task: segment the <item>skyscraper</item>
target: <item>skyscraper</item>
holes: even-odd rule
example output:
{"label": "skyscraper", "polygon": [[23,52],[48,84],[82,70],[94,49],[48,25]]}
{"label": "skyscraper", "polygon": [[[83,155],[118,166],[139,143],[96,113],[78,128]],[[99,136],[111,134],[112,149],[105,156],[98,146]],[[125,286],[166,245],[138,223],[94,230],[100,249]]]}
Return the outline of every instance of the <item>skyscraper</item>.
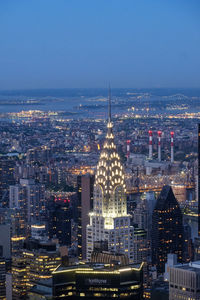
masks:
{"label": "skyscraper", "polygon": [[14,173],[15,160],[12,158],[2,156],[1,158],[0,156],[0,205],[3,207],[8,207],[9,205],[9,185],[15,184]]}
{"label": "skyscraper", "polygon": [[94,179],[94,175],[86,174],[88,175],[78,176],[77,179],[77,189],[78,189],[77,193],[78,203],[77,207],[78,219],[78,255],[79,259],[86,259],[86,229],[87,225],[89,222],[89,212],[92,210],[93,206],[93,197]]}
{"label": "skyscraper", "polygon": [[20,184],[17,184],[13,186],[10,186],[10,208],[17,208],[21,209],[25,221],[30,224],[36,222],[41,221],[45,211],[45,202],[44,189],[44,185],[38,184],[32,179],[20,179]]}
{"label": "skyscraper", "polygon": [[182,262],[183,248],[183,232],[182,215],[181,210],[177,201],[170,186],[164,186],[159,196],[153,212],[152,221],[152,262],[157,268],[158,273],[163,273],[167,259],[167,254],[172,253],[177,254],[178,262]]}
{"label": "skyscraper", "polygon": [[126,191],[125,180],[123,168],[114,142],[113,125],[111,121],[111,102],[110,91],[109,93],[109,113],[106,138],[100,156],[95,177],[94,190],[94,195],[93,210],[90,214],[90,223],[87,227],[87,259],[90,260],[94,246],[94,242],[99,241],[108,241],[108,250],[117,253],[127,254],[131,262],[133,259],[133,241],[134,229],[130,224],[130,215],[127,214]]}
{"label": "skyscraper", "polygon": [[72,215],[70,207],[70,199],[66,199],[66,197],[53,197],[49,210],[49,223],[48,221],[49,229],[49,237],[51,238],[56,237],[58,240],[60,245],[65,245],[69,246],[71,243],[71,221]]}

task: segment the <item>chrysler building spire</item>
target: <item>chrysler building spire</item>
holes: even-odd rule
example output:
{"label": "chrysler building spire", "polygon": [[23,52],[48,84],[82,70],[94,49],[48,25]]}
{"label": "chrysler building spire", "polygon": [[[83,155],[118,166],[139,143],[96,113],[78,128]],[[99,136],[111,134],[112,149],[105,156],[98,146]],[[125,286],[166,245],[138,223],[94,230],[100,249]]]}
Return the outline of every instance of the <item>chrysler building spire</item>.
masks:
{"label": "chrysler building spire", "polygon": [[108,115],[107,132],[103,148],[100,154],[95,177],[93,199],[93,210],[90,214],[90,224],[87,225],[87,258],[89,261],[94,246],[94,242],[99,241],[108,241],[108,249],[113,252],[122,253],[122,254],[126,253],[132,262],[133,256],[133,238],[134,230],[130,223],[130,217],[127,213],[126,190],[124,170],[114,141],[113,126],[111,119],[111,95],[110,88],[109,86],[108,101]]}

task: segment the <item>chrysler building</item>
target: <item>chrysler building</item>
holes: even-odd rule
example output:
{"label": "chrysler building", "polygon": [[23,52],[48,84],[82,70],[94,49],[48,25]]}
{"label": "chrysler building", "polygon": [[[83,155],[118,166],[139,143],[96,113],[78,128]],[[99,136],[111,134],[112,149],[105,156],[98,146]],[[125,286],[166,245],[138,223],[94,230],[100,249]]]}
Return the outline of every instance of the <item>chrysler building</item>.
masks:
{"label": "chrysler building", "polygon": [[120,158],[116,150],[116,146],[114,142],[113,125],[111,119],[111,101],[110,90],[109,93],[109,104],[107,130],[105,141],[100,156],[95,176],[94,191],[93,197],[94,197],[93,211],[89,213],[90,219],[90,223],[87,227],[87,260],[90,260],[95,241],[108,241],[108,250],[115,253],[127,254],[131,263],[133,260],[133,241],[134,229],[130,224],[130,215],[127,214],[126,191],[125,179],[123,167],[121,163]]}

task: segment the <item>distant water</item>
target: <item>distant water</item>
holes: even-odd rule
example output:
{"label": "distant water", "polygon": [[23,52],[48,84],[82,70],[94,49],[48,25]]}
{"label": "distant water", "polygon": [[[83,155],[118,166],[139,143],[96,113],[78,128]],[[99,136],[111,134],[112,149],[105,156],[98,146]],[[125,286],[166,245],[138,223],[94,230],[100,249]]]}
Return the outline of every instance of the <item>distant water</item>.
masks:
{"label": "distant water", "polygon": [[[105,101],[108,95],[108,89],[43,89],[41,90],[30,90],[0,91],[0,113],[17,112],[24,110],[60,111],[62,111],[85,115],[93,115],[91,114],[100,115],[105,114],[105,106],[107,105]],[[164,97],[169,98],[173,95],[180,95],[181,99],[195,97],[200,97],[200,89],[112,89],[112,99],[118,99],[128,101],[136,95],[142,95],[146,94],[150,102],[152,101],[159,100],[164,101]],[[91,106],[95,104],[101,105],[101,109],[93,109],[86,111],[78,108],[80,105],[85,106]],[[123,110],[123,107],[117,108],[113,106],[115,112]],[[27,101],[34,101],[36,102],[27,104]]]}

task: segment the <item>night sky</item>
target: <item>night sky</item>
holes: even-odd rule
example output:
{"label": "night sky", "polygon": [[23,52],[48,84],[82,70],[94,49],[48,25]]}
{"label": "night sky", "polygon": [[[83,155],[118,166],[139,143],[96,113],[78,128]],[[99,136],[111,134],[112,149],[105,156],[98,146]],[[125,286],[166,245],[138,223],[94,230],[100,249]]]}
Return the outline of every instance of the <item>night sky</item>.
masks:
{"label": "night sky", "polygon": [[0,89],[64,88],[95,87],[106,87],[109,81],[113,87],[131,87],[135,88],[150,87],[200,87],[200,0],[194,0],[99,0],[0,0]]}

